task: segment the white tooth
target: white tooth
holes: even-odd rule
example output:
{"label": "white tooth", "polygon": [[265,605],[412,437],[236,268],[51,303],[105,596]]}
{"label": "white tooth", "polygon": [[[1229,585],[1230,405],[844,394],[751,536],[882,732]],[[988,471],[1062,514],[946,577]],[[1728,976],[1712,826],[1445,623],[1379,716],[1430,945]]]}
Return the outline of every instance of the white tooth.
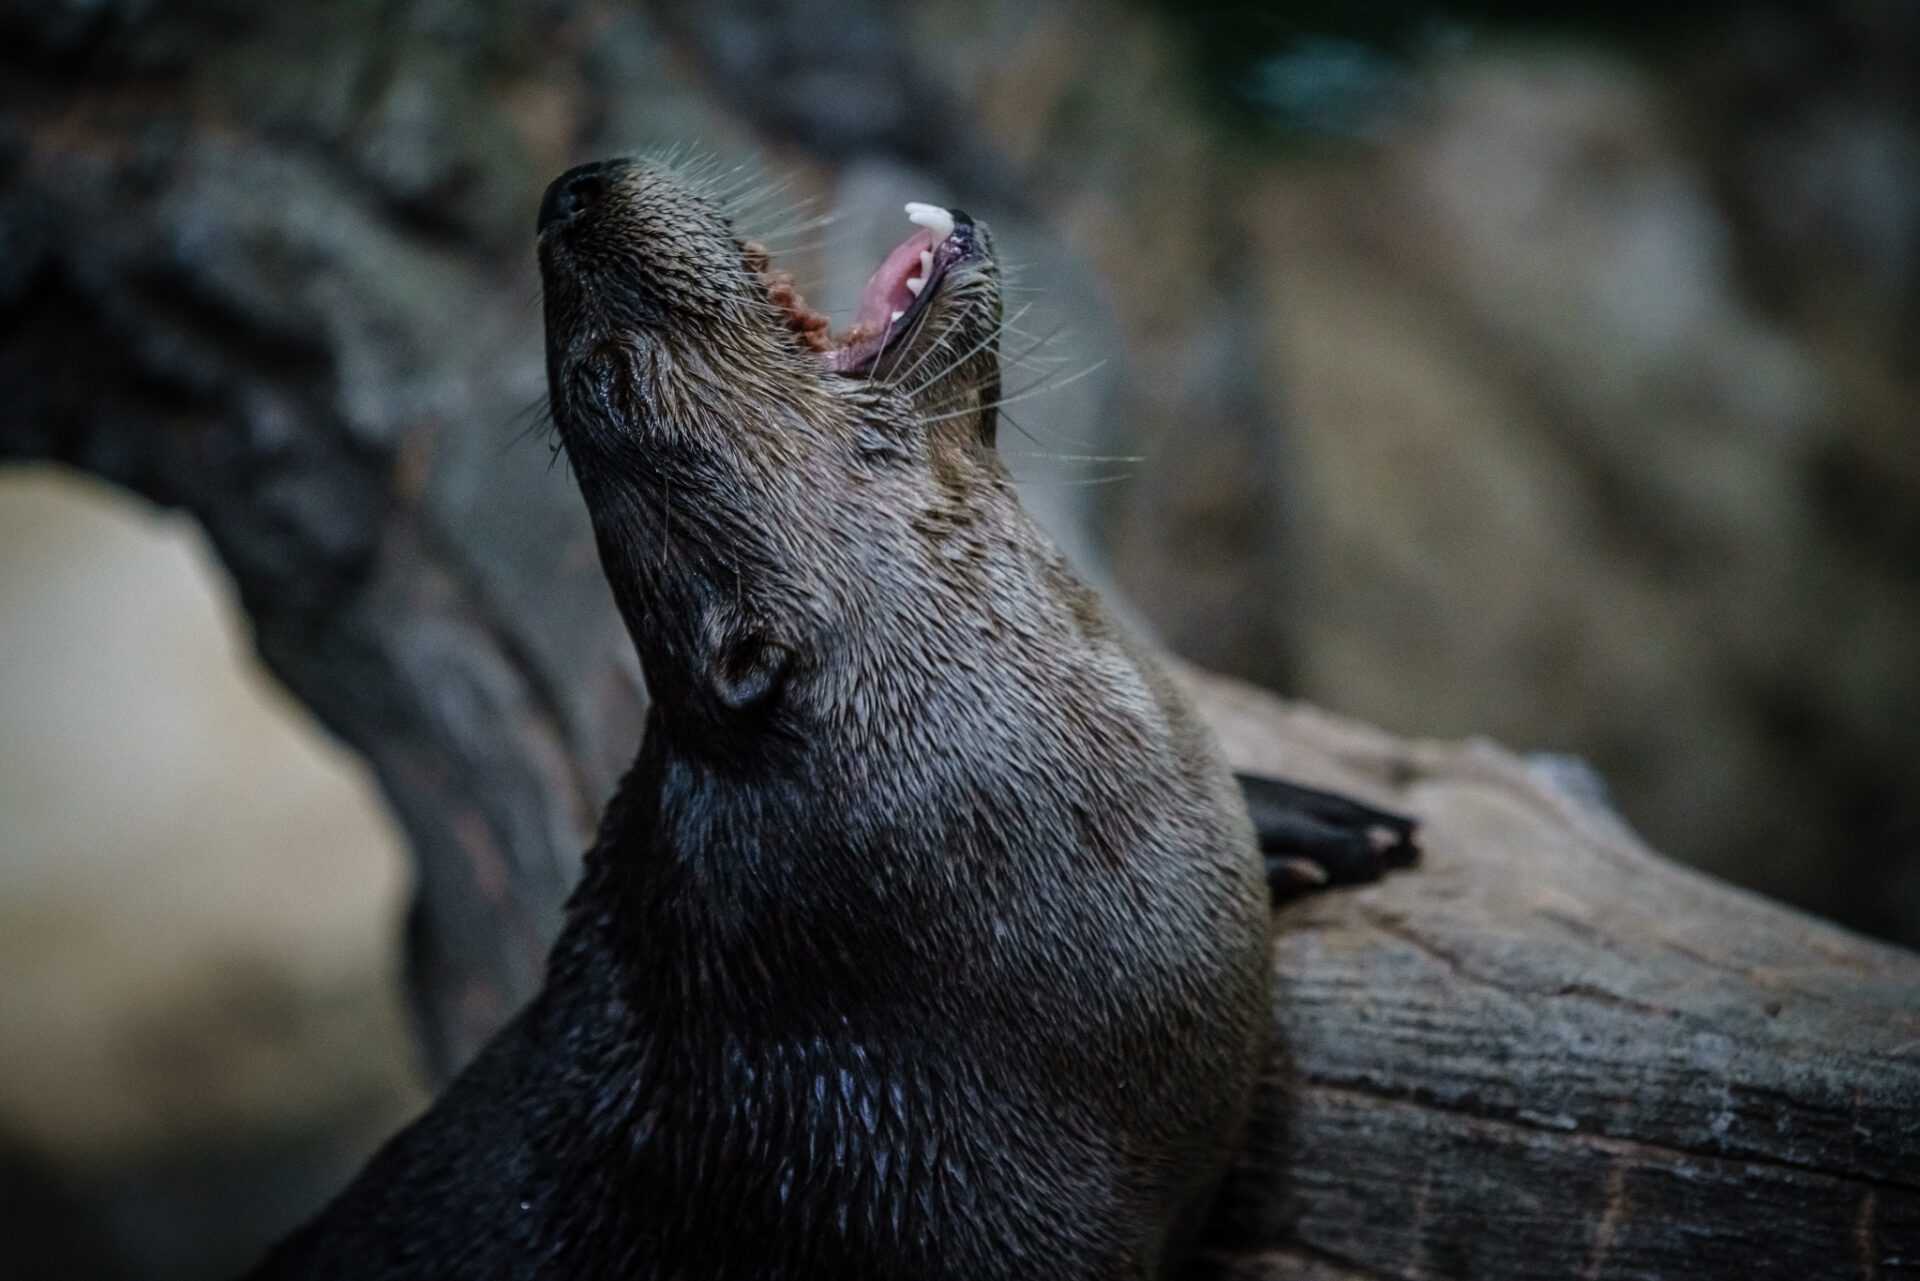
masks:
{"label": "white tooth", "polygon": [[939,206],[917,202],[907,204],[904,209],[910,221],[929,230],[936,245],[953,233],[955,224],[949,211]]}
{"label": "white tooth", "polygon": [[931,250],[921,252],[920,257],[920,261],[922,269],[921,275],[923,279],[931,275],[931,271],[933,254]]}
{"label": "white tooth", "polygon": [[925,285],[925,279],[916,277],[907,279],[904,283],[906,288],[912,293],[916,295],[920,294]]}
{"label": "white tooth", "polygon": [[892,312],[890,320],[890,323],[899,321],[904,314],[904,310],[897,310]]}

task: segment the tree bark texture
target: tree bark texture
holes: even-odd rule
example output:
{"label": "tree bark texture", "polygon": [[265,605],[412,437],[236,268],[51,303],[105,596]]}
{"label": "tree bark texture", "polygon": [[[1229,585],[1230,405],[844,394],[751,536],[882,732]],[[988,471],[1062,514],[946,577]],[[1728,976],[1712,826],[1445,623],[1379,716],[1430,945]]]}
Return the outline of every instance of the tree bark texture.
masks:
{"label": "tree bark texture", "polygon": [[[646,697],[570,479],[540,442],[543,371],[529,240],[541,183],[581,157],[695,137],[720,157],[767,157],[747,125],[688,87],[687,65],[762,66],[746,30],[702,29],[615,4],[212,6],[3,4],[0,19],[0,459],[67,464],[196,515],[232,576],[266,665],[369,764],[412,843],[419,884],[408,936],[411,991],[430,1062],[449,1073],[533,990],[592,822],[633,749]],[[1920,1277],[1920,962],[1679,869],[1649,853],[1609,813],[1496,747],[1406,743],[1198,675],[1194,684],[1236,765],[1352,791],[1422,818],[1427,862],[1374,888],[1311,897],[1281,914],[1273,1062],[1254,1134],[1209,1239],[1206,1268],[1234,1277]],[[764,75],[755,111],[822,156],[880,146],[928,165],[956,188],[1013,198],[940,101],[920,95],[856,5],[836,32],[841,82],[866,94],[862,111],[822,116],[850,99]],[[780,163],[819,178],[819,163],[782,153]]]}
{"label": "tree bark texture", "polygon": [[1280,912],[1274,1049],[1254,1135],[1216,1221],[1217,1266],[1230,1277],[1920,1277],[1920,956],[1850,934],[1669,862],[1647,850],[1606,807],[1572,793],[1549,772],[1488,743],[1411,743],[1214,677],[1194,677],[1203,707],[1236,768],[1279,774],[1398,806],[1420,816],[1426,856],[1419,868],[1360,891],[1312,896]]}

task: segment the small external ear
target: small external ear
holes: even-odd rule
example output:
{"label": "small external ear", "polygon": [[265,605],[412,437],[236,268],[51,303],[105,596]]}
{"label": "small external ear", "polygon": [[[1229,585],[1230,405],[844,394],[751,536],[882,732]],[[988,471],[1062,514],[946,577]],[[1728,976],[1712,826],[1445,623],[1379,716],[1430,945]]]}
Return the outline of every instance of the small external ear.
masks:
{"label": "small external ear", "polygon": [[722,705],[734,711],[745,711],[767,704],[778,694],[792,665],[794,654],[788,647],[762,635],[747,633],[728,637],[718,648],[712,661],[709,678],[713,691]]}

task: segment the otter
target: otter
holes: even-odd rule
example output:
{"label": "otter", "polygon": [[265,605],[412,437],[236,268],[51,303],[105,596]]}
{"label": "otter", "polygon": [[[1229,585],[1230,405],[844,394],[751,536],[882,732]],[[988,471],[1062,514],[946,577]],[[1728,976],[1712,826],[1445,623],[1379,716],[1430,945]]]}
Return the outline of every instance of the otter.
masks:
{"label": "otter", "polygon": [[549,187],[537,218],[552,415],[591,517],[603,566],[642,662],[652,700],[637,758],[606,809],[537,997],[320,1216],[272,1250],[253,1278],[934,1279],[1167,1277],[1195,1234],[1242,1131],[1269,1021],[1271,895],[1377,874],[1412,857],[1407,820],[1273,780],[1236,781],[1158,660],[1120,628],[1021,509],[995,447],[1001,293],[989,229],[960,211],[910,205],[913,231],[873,274],[850,325],[836,336],[695,177],[658,162],[621,158],[571,169]]}

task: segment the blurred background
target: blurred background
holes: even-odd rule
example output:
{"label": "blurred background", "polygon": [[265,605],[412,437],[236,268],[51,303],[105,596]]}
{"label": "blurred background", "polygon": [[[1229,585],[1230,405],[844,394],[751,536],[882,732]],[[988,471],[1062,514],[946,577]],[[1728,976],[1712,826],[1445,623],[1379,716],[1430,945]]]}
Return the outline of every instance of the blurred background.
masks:
{"label": "blurred background", "polygon": [[1920,4],[1127,3],[1116,0],[686,2],[0,0],[0,893],[0,1276],[197,1279],[228,1274],[311,1209],[531,990],[581,845],[635,743],[645,688],[599,578],[579,501],[546,432],[532,218],[545,181],[584,158],[679,144],[766,188],[742,212],[818,305],[843,317],[916,199],[960,206],[989,221],[1015,277],[1003,446],[1034,508],[1081,565],[1178,654],[1414,737],[1476,735],[1590,763],[1620,811],[1658,850],[1861,931],[1920,946]]}

